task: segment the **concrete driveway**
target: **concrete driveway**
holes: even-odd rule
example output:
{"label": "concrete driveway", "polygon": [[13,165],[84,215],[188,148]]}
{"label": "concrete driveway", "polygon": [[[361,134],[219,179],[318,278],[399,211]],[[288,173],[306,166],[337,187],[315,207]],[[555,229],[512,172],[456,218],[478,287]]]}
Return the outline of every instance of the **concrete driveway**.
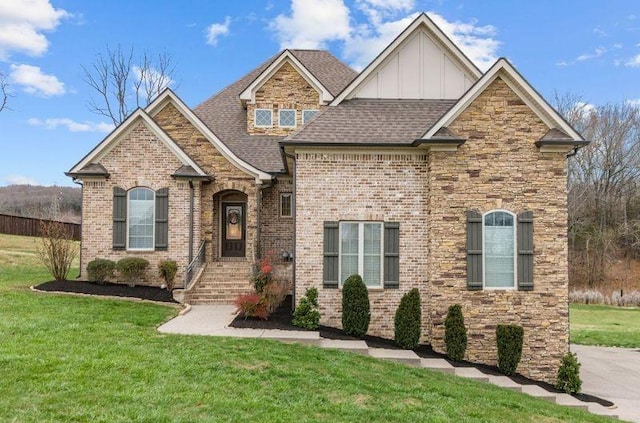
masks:
{"label": "concrete driveway", "polygon": [[583,382],[582,391],[614,402],[618,407],[615,411],[621,419],[640,423],[640,349],[633,349],[571,345],[571,351],[577,353],[581,365],[580,374]]}

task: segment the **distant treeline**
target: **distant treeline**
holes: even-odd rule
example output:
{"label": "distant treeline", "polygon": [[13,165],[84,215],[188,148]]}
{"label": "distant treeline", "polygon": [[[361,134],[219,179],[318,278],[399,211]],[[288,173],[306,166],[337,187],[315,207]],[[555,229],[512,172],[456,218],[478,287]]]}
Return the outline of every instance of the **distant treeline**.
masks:
{"label": "distant treeline", "polygon": [[0,187],[0,213],[12,215],[42,219],[50,219],[78,223],[81,221],[81,189],[74,187],[46,186],[18,185],[9,185],[11,186]]}

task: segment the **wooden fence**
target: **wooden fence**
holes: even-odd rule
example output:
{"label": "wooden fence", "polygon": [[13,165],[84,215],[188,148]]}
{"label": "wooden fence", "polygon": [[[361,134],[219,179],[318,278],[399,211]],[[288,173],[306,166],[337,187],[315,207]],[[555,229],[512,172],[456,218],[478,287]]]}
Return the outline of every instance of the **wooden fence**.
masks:
{"label": "wooden fence", "polygon": [[[50,222],[47,220],[10,215],[0,214],[0,233],[16,235],[39,237],[41,236],[41,222]],[[81,240],[81,225],[67,222],[62,222],[71,232],[74,240]]]}

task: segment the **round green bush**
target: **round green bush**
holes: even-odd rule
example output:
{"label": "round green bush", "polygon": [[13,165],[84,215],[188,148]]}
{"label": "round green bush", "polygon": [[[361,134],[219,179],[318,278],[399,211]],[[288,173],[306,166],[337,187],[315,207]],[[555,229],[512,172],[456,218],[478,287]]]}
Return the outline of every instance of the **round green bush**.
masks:
{"label": "round green bush", "polygon": [[463,360],[467,345],[467,334],[461,305],[455,304],[449,307],[447,315],[444,322],[445,328],[445,343],[447,355],[452,361],[459,361]]}
{"label": "round green bush", "polygon": [[367,288],[362,279],[359,275],[355,274],[349,277],[344,283],[342,293],[342,324],[344,332],[349,336],[363,337],[366,333],[368,329],[370,321],[370,305]]}
{"label": "round green bush", "polygon": [[98,258],[88,263],[87,268],[88,277],[89,281],[95,282],[99,284],[104,284],[109,278],[113,277],[114,272],[116,265],[114,261],[106,259],[100,259]]}
{"label": "round green bush", "polygon": [[405,349],[413,349],[417,347],[419,342],[421,326],[421,314],[420,295],[417,288],[414,288],[402,297],[394,318],[395,330],[395,340],[398,345]]}
{"label": "round green bush", "polygon": [[498,367],[500,371],[506,375],[511,375],[515,374],[518,365],[521,358],[523,342],[523,336],[524,332],[522,327],[518,325],[501,325],[496,326],[496,335],[498,355]]}
{"label": "round green bush", "polygon": [[563,356],[557,376],[556,388],[564,391],[569,394],[574,393],[580,393],[582,382],[579,375],[580,371],[580,364],[577,358],[577,355],[572,353],[568,353]]}
{"label": "round green bush", "polygon": [[168,290],[173,290],[173,284],[176,274],[178,270],[178,267],[176,262],[172,260],[164,260],[158,263],[158,267],[159,273],[165,282]]}
{"label": "round green bush", "polygon": [[134,286],[136,281],[141,279],[145,271],[149,265],[149,263],[146,259],[135,257],[125,257],[117,262],[116,268],[119,273],[125,280],[130,286]]}

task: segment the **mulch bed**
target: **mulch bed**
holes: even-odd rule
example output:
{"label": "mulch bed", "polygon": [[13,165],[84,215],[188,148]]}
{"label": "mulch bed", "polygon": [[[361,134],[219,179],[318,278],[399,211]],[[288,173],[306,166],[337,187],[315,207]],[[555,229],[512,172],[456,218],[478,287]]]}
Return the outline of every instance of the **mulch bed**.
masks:
{"label": "mulch bed", "polygon": [[157,287],[143,286],[137,286],[131,287],[125,284],[106,283],[101,285],[93,282],[83,281],[52,281],[43,283],[34,287],[35,289],[50,292],[58,292],[77,293],[101,296],[127,297],[153,301],[172,303],[177,303],[173,298],[172,293],[168,290]]}
{"label": "mulch bed", "polygon": [[[288,296],[278,310],[270,316],[268,320],[263,320],[256,318],[246,318],[237,316],[229,326],[237,328],[270,329],[293,330],[306,330],[292,324],[292,297]],[[340,329],[323,326],[318,329],[320,337],[328,339],[343,340],[364,340],[369,348],[402,349],[392,340],[368,335],[363,338],[358,338],[347,335]],[[413,350],[420,358],[440,358],[446,360],[455,367],[474,367],[487,375],[504,376],[497,367],[465,361],[455,362],[449,360],[445,354],[435,352],[430,345],[422,344]],[[522,385],[536,385],[552,393],[563,393],[551,384],[530,379],[519,374],[510,377],[513,381]],[[584,402],[594,402],[606,407],[612,406],[613,402],[591,395],[582,393],[580,394],[572,394],[575,398]]]}

